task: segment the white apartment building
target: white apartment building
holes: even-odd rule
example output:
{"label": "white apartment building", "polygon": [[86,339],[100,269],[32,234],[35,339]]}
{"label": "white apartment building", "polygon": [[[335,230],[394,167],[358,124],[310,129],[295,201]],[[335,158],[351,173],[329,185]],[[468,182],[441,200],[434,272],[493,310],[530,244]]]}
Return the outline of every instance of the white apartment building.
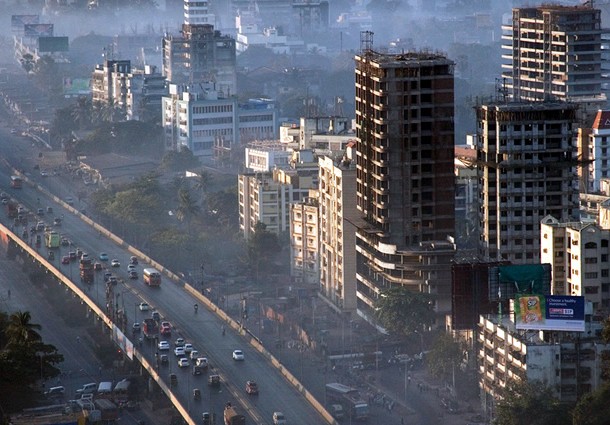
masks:
{"label": "white apartment building", "polygon": [[493,412],[493,407],[499,391],[507,386],[509,382],[517,380],[540,381],[552,390],[555,396],[562,401],[573,402],[583,395],[599,388],[602,384],[601,375],[602,355],[610,349],[610,345],[600,343],[599,339],[582,337],[578,338],[572,334],[565,335],[561,340],[550,342],[544,339],[544,332],[517,331],[513,322],[507,317],[499,318],[495,315],[487,317],[479,316],[478,347],[479,381],[485,405],[489,412]]}
{"label": "white apartment building", "polygon": [[173,84],[169,85],[169,95],[162,98],[162,122],[164,129],[166,150],[179,150],[183,148],[189,148],[197,157],[212,156],[215,148],[221,147],[228,149],[241,143],[241,134],[249,134],[254,131],[253,135],[274,133],[277,126],[277,112],[274,101],[257,99],[255,103],[261,106],[262,113],[257,109],[251,108],[251,102],[247,102],[243,108],[237,101],[236,97],[222,97],[222,93],[216,90],[213,82],[189,86]]}
{"label": "white apartment building", "polygon": [[[552,265],[552,294],[561,295],[584,296],[586,300],[591,303],[593,313],[607,316],[610,312],[610,230],[594,222],[561,222],[550,215],[541,221],[541,263],[548,263]],[[600,211],[603,219],[607,224],[607,219],[610,215],[607,207]]]}
{"label": "white apartment building", "polygon": [[588,143],[581,148],[581,155],[587,162],[583,171],[583,176],[586,186],[585,193],[601,193],[601,180],[610,177],[610,110],[599,110],[595,118],[590,132],[585,135]]}
{"label": "white apartment building", "polygon": [[258,141],[249,143],[248,144],[245,149],[245,167],[251,171],[260,173],[271,172],[275,167],[282,168],[288,167],[290,159],[292,155],[292,151],[286,149],[285,145],[282,144],[275,141]]}
{"label": "white apartment building", "polygon": [[355,224],[359,215],[354,201],[356,194],[356,172],[355,163],[350,161],[335,162],[331,157],[320,157],[319,162],[319,181],[320,233],[320,295],[332,306],[340,312],[354,312],[357,306],[356,291],[356,255],[355,236],[357,228]]}
{"label": "white apartment building", "polygon": [[214,14],[211,14],[209,10],[209,2],[206,0],[184,0],[184,23],[188,25],[195,25],[208,24],[215,25],[215,18]]}
{"label": "white apartment building", "polygon": [[238,179],[240,229],[247,240],[254,232],[257,221],[265,224],[268,231],[278,234],[289,231],[290,227],[290,205],[300,201],[309,195],[309,189],[317,189],[317,169],[314,177],[310,169],[300,173],[293,169],[274,169],[272,173],[257,173],[239,174]]}
{"label": "white apartment building", "polygon": [[291,275],[295,282],[314,285],[318,284],[320,277],[319,240],[319,230],[318,201],[316,197],[307,197],[300,202],[296,203],[290,205],[290,231],[291,253]]}

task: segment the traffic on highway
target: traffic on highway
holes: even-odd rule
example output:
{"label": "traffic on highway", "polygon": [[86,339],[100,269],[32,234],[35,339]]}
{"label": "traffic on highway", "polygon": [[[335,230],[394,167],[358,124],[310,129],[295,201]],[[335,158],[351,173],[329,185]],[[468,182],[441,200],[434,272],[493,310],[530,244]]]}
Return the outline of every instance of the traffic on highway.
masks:
{"label": "traffic on highway", "polygon": [[327,422],[260,352],[250,346],[247,341],[185,290],[182,282],[175,282],[160,274],[154,267],[94,229],[84,221],[78,210],[68,210],[65,204],[75,203],[73,198],[56,202],[44,192],[37,190],[26,177],[23,187],[11,187],[9,183],[15,171],[2,167],[0,181],[7,182],[2,187],[1,199],[7,213],[0,215],[2,223],[49,261],[65,276],[81,287],[130,339],[136,348],[155,368],[159,376],[190,415],[192,423],[221,423],[224,412],[231,411],[248,423],[269,424],[276,422],[278,411],[291,424],[322,424]]}

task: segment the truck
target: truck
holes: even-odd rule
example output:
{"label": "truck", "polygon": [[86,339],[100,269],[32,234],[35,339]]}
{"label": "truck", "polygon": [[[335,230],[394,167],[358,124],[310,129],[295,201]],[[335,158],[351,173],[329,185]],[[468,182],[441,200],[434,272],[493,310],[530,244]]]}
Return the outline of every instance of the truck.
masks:
{"label": "truck", "polygon": [[7,214],[9,218],[16,218],[18,215],[18,203],[14,201],[9,201],[6,205]]}
{"label": "truck", "polygon": [[96,399],[94,402],[95,407],[101,412],[101,421],[107,421],[107,423],[113,422],[119,419],[119,410],[116,404],[111,401],[107,399],[102,398],[100,399]]}
{"label": "truck", "polygon": [[81,281],[85,283],[93,283],[94,279],[94,265],[90,257],[85,258],[81,258],[79,263],[80,275]]}
{"label": "truck", "polygon": [[369,413],[369,407],[366,401],[364,401],[358,390],[354,388],[338,383],[330,383],[326,385],[326,399],[329,404],[340,404],[344,409],[347,415],[354,420],[367,420]]}
{"label": "truck", "polygon": [[224,421],[225,425],[245,425],[246,421],[245,420],[245,416],[240,414],[236,411],[235,407],[228,403],[224,410]]}
{"label": "truck", "polygon": [[48,231],[46,232],[45,233],[45,246],[50,249],[60,248],[60,234],[55,231]]}
{"label": "truck", "polygon": [[154,319],[150,318],[146,318],[145,320],[144,318],[143,330],[144,336],[148,339],[153,339],[158,336],[158,332],[159,330],[157,322]]}

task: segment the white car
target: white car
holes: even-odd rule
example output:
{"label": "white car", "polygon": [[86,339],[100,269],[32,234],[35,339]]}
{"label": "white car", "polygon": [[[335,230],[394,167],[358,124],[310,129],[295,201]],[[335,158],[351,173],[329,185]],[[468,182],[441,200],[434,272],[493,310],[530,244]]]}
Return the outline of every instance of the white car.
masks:
{"label": "white car", "polygon": [[202,368],[204,368],[208,367],[208,359],[204,357],[201,357],[196,359],[196,366],[198,366]]}
{"label": "white car", "polygon": [[190,362],[189,361],[186,357],[183,357],[178,360],[178,366],[181,368],[185,367],[189,367],[190,366]]}
{"label": "white car", "polygon": [[193,350],[194,349],[192,344],[190,343],[186,343],[184,346],[184,350],[186,354],[190,354]]}
{"label": "white car", "polygon": [[120,267],[120,263],[118,259],[112,259],[111,262],[111,266],[114,267]]}
{"label": "white car", "polygon": [[127,267],[127,271],[129,272],[134,271],[136,271],[136,266],[131,264],[130,263]]}
{"label": "white car", "polygon": [[284,414],[281,412],[277,412],[277,411],[273,413],[273,424],[276,425],[286,425],[286,422],[287,424]]}
{"label": "white car", "polygon": [[148,303],[144,302],[143,302],[139,304],[139,307],[140,311],[148,311],[150,306],[149,305]]}
{"label": "white car", "polygon": [[168,341],[160,341],[158,344],[158,350],[161,351],[169,350],[170,349],[170,345]]}
{"label": "white car", "polygon": [[185,357],[186,355],[185,350],[184,352],[184,347],[176,347],[174,350],[174,354],[178,357]]}
{"label": "white car", "polygon": [[234,350],[232,354],[232,356],[233,360],[238,361],[243,361],[244,359],[244,355],[242,350]]}
{"label": "white car", "polygon": [[185,343],[185,341],[182,337],[176,339],[175,344],[176,347],[184,347]]}
{"label": "white car", "polygon": [[189,356],[191,360],[196,360],[199,356],[199,354],[197,350],[192,350],[189,354]]}

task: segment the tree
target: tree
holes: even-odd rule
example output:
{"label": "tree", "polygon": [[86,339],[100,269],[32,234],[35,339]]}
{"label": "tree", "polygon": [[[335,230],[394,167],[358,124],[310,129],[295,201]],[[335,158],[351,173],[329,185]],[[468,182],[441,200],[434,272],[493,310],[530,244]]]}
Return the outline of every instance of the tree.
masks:
{"label": "tree", "polygon": [[572,425],[606,425],[610,416],[610,403],[607,402],[610,400],[610,383],[606,382],[597,391],[585,394],[579,401],[572,412]]}
{"label": "tree", "polygon": [[427,294],[414,292],[402,286],[396,286],[381,293],[376,305],[376,316],[382,326],[392,334],[406,336],[416,332],[420,332],[434,323],[435,317],[435,313],[433,309],[433,299]]}
{"label": "tree", "polygon": [[24,70],[29,74],[33,71],[35,66],[35,62],[34,58],[32,54],[26,53],[27,54],[23,54],[20,60],[21,65]]}
{"label": "tree", "polygon": [[80,96],[77,101],[72,108],[71,114],[74,121],[78,126],[78,129],[82,129],[89,128],[92,122],[92,110],[93,108],[91,100],[85,96]]}
{"label": "tree", "polygon": [[209,191],[210,185],[212,181],[212,177],[211,173],[204,169],[201,169],[197,174],[197,176],[195,180],[194,189],[201,192],[202,205],[204,205],[206,195]]}
{"label": "tree", "polygon": [[274,254],[278,252],[280,248],[277,235],[267,230],[265,224],[259,221],[255,226],[254,232],[249,239],[247,245],[248,264],[255,273],[255,278],[258,283],[260,268],[268,266]]}
{"label": "tree", "polygon": [[200,208],[195,202],[192,198],[190,191],[187,189],[180,189],[178,193],[178,200],[179,204],[176,213],[178,220],[187,222],[187,230],[191,231],[190,230],[190,223],[192,218],[200,212]]}
{"label": "tree", "polygon": [[561,404],[559,400],[555,398],[551,389],[538,381],[531,382],[521,381],[512,381],[500,392],[496,407],[496,414],[495,425],[570,425],[570,421],[569,406]]}
{"label": "tree", "polygon": [[29,312],[16,312],[11,315],[6,329],[6,334],[8,338],[8,346],[19,345],[23,345],[32,342],[41,340],[41,336],[37,331],[41,329],[41,325],[37,324],[31,323],[31,316]]}
{"label": "tree", "polygon": [[452,336],[445,334],[441,334],[426,357],[426,362],[429,372],[434,376],[448,382],[457,369],[459,372],[461,363],[463,350],[459,343],[453,340]]}

